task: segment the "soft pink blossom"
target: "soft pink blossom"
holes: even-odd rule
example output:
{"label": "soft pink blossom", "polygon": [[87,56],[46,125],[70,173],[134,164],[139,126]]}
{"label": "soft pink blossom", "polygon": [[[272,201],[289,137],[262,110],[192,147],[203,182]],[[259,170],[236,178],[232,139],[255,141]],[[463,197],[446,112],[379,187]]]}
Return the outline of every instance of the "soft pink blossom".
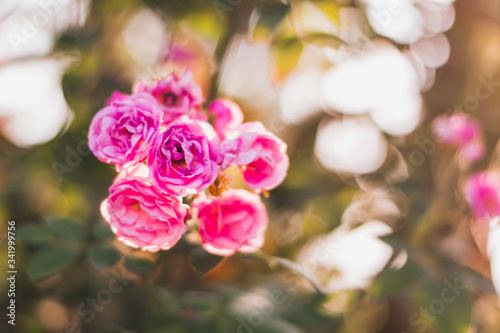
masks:
{"label": "soft pink blossom", "polygon": [[465,195],[474,216],[478,222],[486,222],[495,217],[500,216],[500,175],[495,172],[481,172],[471,175],[467,180],[465,186]]}
{"label": "soft pink blossom", "polygon": [[199,222],[199,232],[205,249],[211,253],[218,255],[230,255],[237,251],[242,252],[252,252],[261,247],[264,241],[264,234],[268,225],[268,218],[266,208],[258,195],[241,189],[230,189],[221,196],[204,199],[196,199],[193,203],[193,208],[197,210],[197,214]]}
{"label": "soft pink blossom", "polygon": [[167,124],[175,120],[184,115],[187,115],[193,119],[206,120],[206,116],[201,110],[201,106],[204,102],[200,87],[196,85],[193,79],[193,74],[190,70],[186,70],[183,75],[179,77],[175,72],[161,79],[155,79],[149,85],[141,80],[137,81],[134,85],[133,92],[144,92],[149,94],[155,98],[163,111],[163,123]]}
{"label": "soft pink blossom", "polygon": [[228,99],[221,98],[213,101],[209,107],[209,113],[215,116],[213,123],[215,129],[221,140],[226,139],[227,134],[242,124],[244,117],[242,112],[239,106],[234,102]]}
{"label": "soft pink blossom", "polygon": [[251,188],[258,191],[263,190],[270,190],[280,185],[286,176],[289,165],[289,159],[286,153],[287,145],[280,139],[272,133],[266,130],[260,122],[250,122],[243,124],[237,128],[238,135],[235,139],[227,140],[222,143],[222,169],[226,169],[232,163],[241,167],[245,183]]}
{"label": "soft pink blossom", "polygon": [[110,105],[99,111],[94,117],[91,124],[88,135],[89,141],[89,147],[98,159],[106,163],[114,163],[119,167],[132,162],[139,162],[144,161],[153,142],[159,133],[160,125],[162,114],[157,105],[156,101],[150,96],[146,94],[139,93],[130,96],[123,100],[116,100]]}
{"label": "soft pink blossom", "polygon": [[218,162],[219,154],[219,141],[215,132],[208,122],[193,120],[183,117],[169,125],[165,131],[158,136],[148,156],[148,165],[152,182],[162,190],[170,194],[182,196],[204,190],[214,182],[219,172]]}
{"label": "soft pink blossom", "polygon": [[168,249],[175,245],[187,229],[185,222],[188,215],[188,207],[184,205],[179,197],[169,195],[162,192],[152,185],[149,178],[133,176],[123,177],[119,176],[109,190],[110,195],[101,205],[101,212],[106,221],[110,224],[112,230],[120,240],[129,246],[152,252]]}
{"label": "soft pink blossom", "polygon": [[484,147],[481,129],[478,123],[462,113],[456,113],[449,116],[440,116],[435,119],[433,123],[433,128],[440,142],[445,145],[457,148],[461,156],[467,160],[474,161],[481,159],[484,154]]}

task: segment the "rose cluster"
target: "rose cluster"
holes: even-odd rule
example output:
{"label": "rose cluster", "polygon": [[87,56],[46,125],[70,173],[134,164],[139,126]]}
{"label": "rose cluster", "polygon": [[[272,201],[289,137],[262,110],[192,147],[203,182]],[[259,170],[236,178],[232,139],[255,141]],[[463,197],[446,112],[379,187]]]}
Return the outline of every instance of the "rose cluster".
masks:
{"label": "rose cluster", "polygon": [[[181,77],[174,73],[150,83],[139,81],[134,84],[131,95],[114,92],[106,106],[93,117],[89,132],[89,146],[97,158],[103,162],[115,165],[118,175],[109,190],[109,197],[101,204],[101,213],[119,239],[130,246],[153,252],[171,248],[188,229],[186,222],[193,217],[197,217],[199,234],[206,250],[214,254],[229,255],[237,251],[244,252],[253,251],[262,246],[268,222],[267,211],[258,194],[273,189],[282,182],[286,175],[289,164],[285,143],[258,122],[243,123],[243,113],[237,104],[227,99],[216,99],[205,109],[201,89],[194,83],[192,72],[186,71]],[[229,176],[223,171],[235,164],[241,171],[245,184],[253,191],[226,188]]]}

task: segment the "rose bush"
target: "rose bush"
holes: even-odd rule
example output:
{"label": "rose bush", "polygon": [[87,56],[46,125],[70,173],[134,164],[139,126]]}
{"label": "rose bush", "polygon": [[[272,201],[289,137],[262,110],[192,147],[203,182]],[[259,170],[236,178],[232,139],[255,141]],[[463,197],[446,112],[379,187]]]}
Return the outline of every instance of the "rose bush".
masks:
{"label": "rose bush", "polygon": [[198,213],[199,232],[204,247],[210,252],[221,255],[253,251],[262,246],[268,221],[266,209],[258,194],[241,189],[230,189],[231,176],[225,170],[233,163],[240,167],[245,183],[257,193],[275,188],[285,179],[289,163],[286,144],[258,122],[243,123],[243,113],[237,104],[225,98],[215,99],[205,111],[201,108],[203,101],[200,88],[192,81],[192,73],[187,71],[180,77],[173,73],[162,79],[155,80],[150,84],[139,81],[134,85],[132,96],[115,91],[107,102],[107,106],[96,114],[92,122],[89,134],[89,145],[96,156],[102,161],[115,164],[119,173],[109,191],[111,195],[101,204],[101,213],[119,239],[129,246],[152,252],[171,248],[188,229],[186,225],[189,214],[189,206],[182,203],[181,197],[189,196],[186,200]]}

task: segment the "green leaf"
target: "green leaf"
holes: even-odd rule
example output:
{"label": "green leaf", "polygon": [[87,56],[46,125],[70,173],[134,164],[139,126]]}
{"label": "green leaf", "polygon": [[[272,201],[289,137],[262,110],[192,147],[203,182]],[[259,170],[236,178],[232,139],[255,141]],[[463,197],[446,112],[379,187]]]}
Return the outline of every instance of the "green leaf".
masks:
{"label": "green leaf", "polygon": [[63,239],[77,242],[81,242],[85,239],[86,233],[85,226],[77,222],[66,219],[55,219],[48,221],[49,228],[50,228],[54,234]]}
{"label": "green leaf", "polygon": [[114,234],[111,229],[109,224],[106,224],[100,223],[94,226],[94,233],[100,241],[105,241],[114,237]]}
{"label": "green leaf", "polygon": [[371,287],[370,293],[373,298],[379,298],[388,296],[403,290],[409,286],[421,277],[421,272],[418,266],[409,260],[399,269],[387,269],[381,272],[376,278]]}
{"label": "green leaf", "polygon": [[461,283],[458,277],[449,277],[441,281],[435,280],[426,280],[415,294],[414,297],[419,307],[424,309],[417,312],[417,316],[413,315],[413,323],[417,324],[421,327],[434,327],[436,332],[443,333],[468,333],[472,315],[472,303],[470,294]]}
{"label": "green leaf", "polygon": [[104,268],[112,266],[120,259],[121,255],[114,247],[110,246],[95,245],[90,248],[88,255],[89,259],[97,268]]}
{"label": "green leaf", "polygon": [[50,276],[60,271],[78,256],[78,251],[71,247],[60,245],[43,249],[36,253],[30,260],[27,267],[27,273],[30,278],[34,280],[41,280]]}
{"label": "green leaf", "polygon": [[190,258],[191,264],[195,269],[203,274],[207,273],[218,265],[225,257],[211,254],[200,247],[195,247],[190,253]]}
{"label": "green leaf", "polygon": [[274,256],[270,257],[278,264],[284,267],[294,271],[298,273],[308,280],[318,293],[323,294],[325,293],[322,286],[316,278],[310,274],[305,270],[298,264],[288,259],[280,257]]}
{"label": "green leaf", "polygon": [[130,271],[138,275],[145,276],[153,272],[155,265],[149,260],[141,257],[133,256],[126,256],[125,261],[125,267]]}
{"label": "green leaf", "polygon": [[51,238],[51,233],[44,225],[30,224],[23,226],[19,227],[16,232],[17,239],[23,240],[30,243],[37,244],[47,243]]}
{"label": "green leaf", "polygon": [[318,1],[313,1],[309,3],[311,4],[321,11],[329,21],[336,25],[340,25],[340,19],[339,12],[342,7],[334,1],[326,0],[322,0]]}
{"label": "green leaf", "polygon": [[260,15],[259,19],[257,23],[257,27],[261,27],[271,31],[277,26],[286,15],[290,9],[289,6],[282,3],[275,3],[258,9]]}
{"label": "green leaf", "polygon": [[343,45],[347,45],[347,44],[344,40],[337,36],[331,34],[319,32],[315,32],[299,38],[303,41],[317,45],[322,46],[328,46],[332,47],[336,49]]}
{"label": "green leaf", "polygon": [[286,38],[275,41],[272,46],[272,52],[274,57],[275,69],[276,74],[278,79],[282,79],[294,69],[298,63],[303,50],[303,44],[299,39],[295,38]]}

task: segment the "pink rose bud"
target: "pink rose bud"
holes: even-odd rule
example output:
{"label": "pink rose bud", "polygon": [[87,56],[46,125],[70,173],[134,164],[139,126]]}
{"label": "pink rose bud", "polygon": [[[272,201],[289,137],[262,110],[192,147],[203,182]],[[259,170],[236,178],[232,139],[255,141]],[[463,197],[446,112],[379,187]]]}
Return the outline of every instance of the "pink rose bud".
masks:
{"label": "pink rose bud", "polygon": [[181,198],[163,193],[153,186],[149,179],[142,177],[132,176],[121,178],[122,172],[109,190],[110,195],[101,205],[101,212],[104,218],[111,226],[112,230],[120,240],[129,246],[152,252],[168,249],[175,245],[186,231],[185,219],[188,215],[188,207],[182,203]]}
{"label": "pink rose bud", "polygon": [[465,186],[465,196],[471,208],[474,218],[479,222],[487,222],[495,217],[500,216],[500,175],[495,172],[482,172],[471,175],[467,180]]}
{"label": "pink rose bud", "polygon": [[241,189],[230,189],[221,196],[204,199],[198,198],[193,203],[193,208],[197,210],[199,223],[199,232],[205,249],[212,254],[221,255],[231,255],[237,251],[242,252],[253,252],[262,246],[264,241],[264,234],[268,225],[268,218],[266,208],[258,195]]}
{"label": "pink rose bud", "polygon": [[172,73],[164,78],[155,80],[150,84],[146,84],[144,81],[140,80],[135,83],[133,89],[134,92],[144,92],[154,96],[163,112],[163,123],[167,124],[175,120],[184,115],[186,115],[193,119],[206,120],[206,115],[200,109],[204,101],[200,87],[195,84],[193,80],[193,74],[190,70],[186,70],[182,76],[178,77],[176,73]]}
{"label": "pink rose bud", "polygon": [[107,106],[109,106],[113,104],[114,102],[126,100],[131,95],[124,94],[118,91],[114,91],[109,99],[107,100],[106,105]]}
{"label": "pink rose bud", "polygon": [[433,128],[440,142],[445,145],[457,148],[461,156],[467,160],[474,161],[481,159],[484,154],[484,147],[481,129],[478,123],[462,113],[456,113],[450,116],[440,116],[435,119],[433,123]]}
{"label": "pink rose bud", "polygon": [[124,100],[114,102],[110,105],[99,111],[93,118],[88,135],[89,139],[89,147],[97,158],[106,163],[112,163],[116,164],[120,167],[131,162],[141,162],[145,160],[152,144],[159,133],[161,118],[162,114],[157,105],[156,101],[150,96],[146,94],[134,94]]}
{"label": "pink rose bud", "polygon": [[221,140],[225,140],[227,135],[230,132],[235,129],[242,124],[244,116],[240,108],[237,104],[232,101],[228,99],[217,99],[210,104],[209,109],[209,113],[215,116],[214,122],[214,127]]}
{"label": "pink rose bud", "polygon": [[167,130],[158,136],[148,156],[148,163],[152,182],[163,191],[175,195],[183,196],[201,191],[209,187],[215,180],[219,172],[217,160],[219,156],[219,141],[215,132],[209,123],[190,119],[184,117],[168,125]]}
{"label": "pink rose bud", "polygon": [[287,145],[280,139],[272,133],[265,130],[264,126],[259,122],[249,122],[241,125],[237,130],[239,134],[237,138],[232,140],[227,140],[222,143],[222,162],[221,167],[224,171],[232,163],[241,167],[245,183],[251,188],[258,191],[263,190],[270,190],[280,185],[286,176],[289,165],[289,159],[286,153]]}

